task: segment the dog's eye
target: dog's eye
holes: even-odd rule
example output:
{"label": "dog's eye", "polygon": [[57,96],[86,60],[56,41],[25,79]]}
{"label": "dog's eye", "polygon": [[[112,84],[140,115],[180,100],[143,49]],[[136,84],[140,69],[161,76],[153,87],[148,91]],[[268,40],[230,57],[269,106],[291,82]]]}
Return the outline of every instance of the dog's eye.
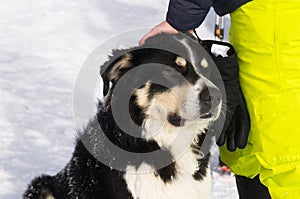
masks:
{"label": "dog's eye", "polygon": [[170,123],[175,126],[177,127],[185,125],[184,124],[184,119],[178,115],[173,113],[174,114],[169,114],[168,117],[169,124]]}

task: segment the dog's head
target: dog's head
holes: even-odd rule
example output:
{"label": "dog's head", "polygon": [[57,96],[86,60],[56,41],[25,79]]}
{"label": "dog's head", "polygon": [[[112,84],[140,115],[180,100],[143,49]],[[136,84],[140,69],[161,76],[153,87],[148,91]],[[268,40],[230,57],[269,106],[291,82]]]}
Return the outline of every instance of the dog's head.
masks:
{"label": "dog's head", "polygon": [[[114,52],[109,61],[104,64],[101,69],[101,73],[104,83],[105,107],[111,106],[112,102],[129,104],[128,111],[133,121],[142,128],[141,136],[156,140],[160,146],[165,146],[177,136],[181,130],[191,132],[195,135],[205,131],[210,123],[219,117],[221,106],[221,95],[217,87],[201,74],[200,66],[204,69],[209,68],[210,61],[205,57],[194,54],[186,39],[181,35],[159,35],[146,42],[145,46],[126,50],[118,50]],[[137,85],[133,90],[128,90],[132,93],[129,102],[123,101],[122,96],[117,96],[112,93],[119,82],[124,87],[131,87]],[[166,43],[172,42],[174,48],[181,48],[180,54],[172,52],[160,47],[158,48],[153,44],[162,41]],[[142,85],[139,83],[145,81]],[[195,64],[201,65],[196,67]]]}

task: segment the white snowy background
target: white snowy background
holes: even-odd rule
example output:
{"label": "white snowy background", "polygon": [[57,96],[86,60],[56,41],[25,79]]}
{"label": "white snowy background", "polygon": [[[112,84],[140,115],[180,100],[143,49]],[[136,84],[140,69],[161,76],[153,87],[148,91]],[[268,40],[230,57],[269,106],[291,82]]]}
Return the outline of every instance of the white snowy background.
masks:
{"label": "white snowy background", "polygon": [[[76,133],[76,129],[73,119],[72,104],[73,90],[77,75],[84,61],[95,48],[105,41],[117,34],[139,28],[152,27],[164,19],[169,0],[54,0],[0,0],[0,199],[15,199],[20,198],[27,185],[32,178],[43,173],[56,174],[69,160],[72,154]],[[215,171],[218,157],[216,146],[213,150],[212,166],[214,170],[214,195],[216,199],[233,199],[238,198],[233,175],[220,176]],[[203,38],[213,38],[214,18],[214,13],[210,12],[205,22],[197,30]],[[226,17],[226,26],[228,31],[228,17]],[[138,43],[138,36],[135,43]]]}

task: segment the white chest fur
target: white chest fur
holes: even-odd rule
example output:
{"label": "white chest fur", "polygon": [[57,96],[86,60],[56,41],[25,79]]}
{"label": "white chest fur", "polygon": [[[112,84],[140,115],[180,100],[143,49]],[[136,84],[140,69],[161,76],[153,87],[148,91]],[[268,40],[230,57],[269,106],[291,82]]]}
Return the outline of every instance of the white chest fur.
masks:
{"label": "white chest fur", "polygon": [[[127,167],[127,171],[124,177],[127,184],[129,190],[132,194],[134,199],[200,199],[212,199],[212,180],[210,168],[207,169],[207,175],[201,181],[197,181],[193,178],[193,174],[197,168],[197,163],[192,157],[194,156],[191,151],[187,151],[180,159],[176,160],[176,165],[177,171],[176,176],[170,181],[166,183],[161,180],[160,176],[154,174],[153,169],[149,164],[143,163],[137,170],[133,167]],[[144,171],[152,171],[147,173]]]}

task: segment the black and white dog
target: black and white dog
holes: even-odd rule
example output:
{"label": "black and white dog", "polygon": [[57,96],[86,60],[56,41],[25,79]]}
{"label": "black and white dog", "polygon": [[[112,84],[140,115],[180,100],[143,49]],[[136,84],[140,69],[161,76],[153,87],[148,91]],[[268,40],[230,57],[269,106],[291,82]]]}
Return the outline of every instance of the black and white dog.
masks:
{"label": "black and white dog", "polygon": [[[174,35],[161,34],[147,40],[143,47],[137,47],[125,50],[116,50],[107,62],[101,68],[101,74],[104,81],[104,101],[99,103],[97,115],[91,119],[77,140],[73,156],[64,169],[54,176],[43,175],[34,179],[28,187],[23,196],[26,199],[135,199],[207,199],[212,198],[212,180],[209,162],[210,153],[202,153],[201,148],[210,124],[217,119],[220,113],[222,101],[220,93],[217,87],[201,74],[201,67],[205,70],[210,67],[210,62],[206,57],[196,53],[190,46],[191,40],[180,34]],[[130,119],[136,126],[131,128],[131,124],[128,125],[130,134],[121,129],[114,118],[113,105],[127,108],[118,110],[118,117],[128,117],[123,113],[128,111]],[[150,68],[159,73],[159,81],[153,77],[148,78],[143,85],[139,84],[147,72],[138,69],[129,79],[123,78],[131,71],[142,65]],[[123,87],[130,87],[139,86],[131,91],[130,97],[127,102],[119,95],[113,92],[121,82]],[[135,159],[110,149],[108,142],[125,151],[142,155]],[[182,55],[154,46],[162,43],[170,45],[172,49],[181,49]],[[168,85],[163,85],[158,82],[164,82]],[[178,73],[182,78],[178,79]]]}

